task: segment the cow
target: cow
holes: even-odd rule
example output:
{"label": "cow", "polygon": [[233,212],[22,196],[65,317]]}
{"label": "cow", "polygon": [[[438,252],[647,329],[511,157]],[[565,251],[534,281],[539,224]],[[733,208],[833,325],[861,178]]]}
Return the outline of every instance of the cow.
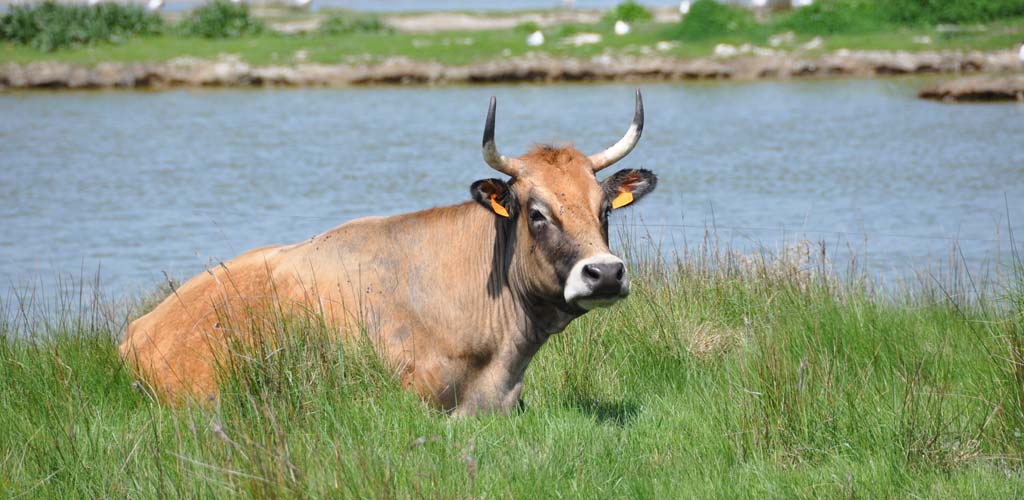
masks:
{"label": "cow", "polygon": [[604,151],[588,156],[571,146],[538,146],[519,158],[502,156],[494,141],[496,101],[491,97],[481,146],[486,164],[508,177],[478,180],[470,185],[471,202],[387,217],[355,219],[297,244],[260,247],[205,271],[179,287],[151,311],[131,323],[119,350],[124,359],[159,395],[172,401],[212,399],[217,396],[218,357],[228,351],[223,311],[251,311],[256,301],[281,307],[314,304],[342,341],[368,337],[384,365],[393,369],[400,383],[443,411],[459,416],[487,412],[508,412],[520,403],[524,373],[532,358],[547,339],[590,310],[611,305],[630,294],[630,281],[623,261],[609,250],[608,228],[610,212],[631,205],[656,188],[657,176],[645,169],[623,169],[599,182],[595,175],[632,152],[642,133],[644,117],[642,95],[636,90],[634,120],[622,139]]}

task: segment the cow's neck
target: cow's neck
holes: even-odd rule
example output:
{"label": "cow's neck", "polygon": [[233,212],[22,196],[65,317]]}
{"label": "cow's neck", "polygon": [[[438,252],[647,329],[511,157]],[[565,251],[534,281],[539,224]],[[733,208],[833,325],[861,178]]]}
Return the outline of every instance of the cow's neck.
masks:
{"label": "cow's neck", "polygon": [[[471,216],[477,219],[476,223],[481,225],[479,234],[487,234],[493,236],[487,239],[483,253],[492,257],[486,273],[488,296],[498,296],[503,303],[502,311],[513,310],[517,320],[516,328],[523,337],[521,341],[526,344],[542,345],[553,334],[562,331],[578,314],[553,300],[539,296],[529,285],[532,271],[522,266],[517,254],[517,221],[500,219],[471,205],[467,205]],[[484,216],[481,223],[479,219],[482,212]]]}
{"label": "cow's neck", "polygon": [[[473,203],[446,208],[445,227],[460,227],[465,251],[452,266],[460,270],[454,286],[467,287],[463,293],[471,294],[480,305],[474,315],[476,326],[464,329],[461,333],[487,339],[493,350],[492,365],[484,370],[492,372],[491,386],[506,391],[506,395],[494,394],[500,398],[518,398],[523,374],[535,354],[551,335],[564,329],[577,315],[540,298],[528,288],[529,270],[520,268],[516,253],[517,244],[516,220],[500,219]],[[502,400],[501,406],[507,406],[510,401]],[[457,314],[466,315],[467,311],[458,311]]]}

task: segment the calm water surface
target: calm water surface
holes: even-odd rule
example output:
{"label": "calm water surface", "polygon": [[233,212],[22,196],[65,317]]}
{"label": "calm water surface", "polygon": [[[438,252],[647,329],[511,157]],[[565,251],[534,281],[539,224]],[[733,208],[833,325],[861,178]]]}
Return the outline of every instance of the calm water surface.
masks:
{"label": "calm water surface", "polygon": [[[465,201],[472,181],[497,175],[482,162],[479,147],[488,96],[499,96],[497,139],[505,154],[519,154],[535,143],[569,141],[591,153],[619,139],[632,114],[632,87],[625,85],[584,85],[322,90],[181,90],[153,93],[137,91],[0,94],[0,285],[51,284],[60,275],[101,272],[102,279],[115,293],[136,294],[171,276],[188,277],[207,266],[260,245],[299,241],[358,216],[395,213]],[[824,240],[836,248],[851,247],[879,276],[897,276],[947,259],[952,239],[959,239],[964,258],[975,270],[1005,251],[1008,217],[1021,234],[1024,214],[1024,107],[1016,105],[947,105],[915,99],[913,81],[845,81],[643,85],[648,119],[641,145],[619,165],[654,169],[660,176],[659,189],[616,221],[621,225],[641,221],[670,246],[698,245],[706,226],[715,224],[723,243],[749,252],[802,239]]]}

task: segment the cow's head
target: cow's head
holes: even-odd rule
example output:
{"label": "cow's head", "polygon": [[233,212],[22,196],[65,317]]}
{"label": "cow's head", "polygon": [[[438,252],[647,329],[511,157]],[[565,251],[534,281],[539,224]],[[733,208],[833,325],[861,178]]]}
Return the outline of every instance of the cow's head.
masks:
{"label": "cow's head", "polygon": [[495,99],[491,98],[483,139],[483,158],[493,168],[509,176],[511,180],[487,179],[475,182],[470,189],[474,199],[493,213],[497,221],[514,233],[510,277],[532,297],[540,298],[578,314],[596,307],[609,305],[628,295],[630,288],[628,275],[622,260],[610,252],[608,244],[608,218],[611,211],[629,206],[654,189],[658,180],[650,170],[623,169],[599,182],[595,174],[626,156],[636,145],[642,133],[644,116],[641,94],[637,89],[634,120],[623,138],[603,152],[587,156],[571,146],[558,148],[541,146],[518,158],[508,158],[499,154],[494,141]]}

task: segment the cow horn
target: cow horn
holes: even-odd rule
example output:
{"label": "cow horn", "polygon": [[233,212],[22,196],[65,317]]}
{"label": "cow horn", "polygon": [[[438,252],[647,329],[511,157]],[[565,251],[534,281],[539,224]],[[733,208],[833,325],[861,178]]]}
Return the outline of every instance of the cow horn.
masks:
{"label": "cow horn", "polygon": [[621,159],[631,152],[638,142],[642,134],[644,122],[644,112],[642,99],[640,90],[636,88],[636,98],[634,119],[626,133],[616,144],[601,152],[588,157],[593,165],[594,173],[613,164]]}
{"label": "cow horn", "polygon": [[519,173],[516,164],[516,160],[507,158],[499,153],[495,144],[494,137],[496,103],[496,99],[493,95],[490,99],[489,107],[482,142],[483,156],[486,163],[493,168],[498,171],[514,177]]}

